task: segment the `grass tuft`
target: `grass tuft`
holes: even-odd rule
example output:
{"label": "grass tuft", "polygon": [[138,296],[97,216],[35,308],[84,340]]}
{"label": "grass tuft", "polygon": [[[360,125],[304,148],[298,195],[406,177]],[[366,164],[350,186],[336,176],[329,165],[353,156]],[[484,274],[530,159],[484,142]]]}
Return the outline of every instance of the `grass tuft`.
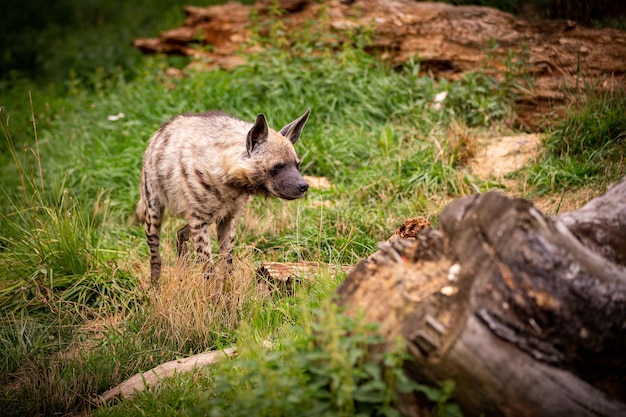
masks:
{"label": "grass tuft", "polygon": [[546,152],[535,164],[521,171],[519,175],[535,189],[537,194],[549,192],[560,192],[593,184],[600,184],[615,181],[624,175],[624,156],[626,149],[626,94],[622,89],[609,92],[588,92],[582,104],[568,109],[566,116],[546,137],[544,141]]}

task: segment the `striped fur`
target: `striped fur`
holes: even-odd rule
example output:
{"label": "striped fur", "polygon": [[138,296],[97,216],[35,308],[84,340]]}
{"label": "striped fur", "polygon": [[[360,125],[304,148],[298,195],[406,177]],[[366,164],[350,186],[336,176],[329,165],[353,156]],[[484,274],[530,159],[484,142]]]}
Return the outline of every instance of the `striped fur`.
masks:
{"label": "striped fur", "polygon": [[159,246],[161,225],[165,209],[174,215],[185,218],[188,224],[177,232],[177,247],[179,256],[185,255],[186,241],[192,240],[199,260],[210,266],[212,260],[209,227],[216,223],[220,256],[227,265],[232,264],[232,252],[236,221],[252,195],[256,194],[271,195],[288,200],[302,197],[309,187],[299,172],[299,161],[293,145],[298,139],[309,115],[308,109],[303,115],[276,132],[269,127],[263,114],[258,115],[255,123],[249,123],[219,111],[177,116],[162,125],[150,140],[144,156],[140,184],[140,198],[136,212],[137,219],[143,222],[150,252],[151,278],[153,286],[158,286],[161,269],[161,260]]}

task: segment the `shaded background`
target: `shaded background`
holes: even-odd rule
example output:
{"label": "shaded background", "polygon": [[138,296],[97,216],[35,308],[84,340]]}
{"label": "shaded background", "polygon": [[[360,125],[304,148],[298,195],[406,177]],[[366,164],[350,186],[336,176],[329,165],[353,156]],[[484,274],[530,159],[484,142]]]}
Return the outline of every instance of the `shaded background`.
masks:
{"label": "shaded background", "polygon": [[[164,30],[175,28],[184,18],[182,7],[188,4],[203,6],[224,2],[219,0],[137,0],[115,1],[89,0],[5,0],[0,15],[0,91],[8,86],[18,78],[27,78],[38,83],[64,83],[77,78],[88,84],[120,71],[127,77],[135,74],[140,54],[130,45],[134,37],[151,37]],[[588,26],[609,26],[625,29],[626,2],[610,0],[448,0],[453,4],[473,4],[495,7],[502,10],[527,17],[569,19]]]}

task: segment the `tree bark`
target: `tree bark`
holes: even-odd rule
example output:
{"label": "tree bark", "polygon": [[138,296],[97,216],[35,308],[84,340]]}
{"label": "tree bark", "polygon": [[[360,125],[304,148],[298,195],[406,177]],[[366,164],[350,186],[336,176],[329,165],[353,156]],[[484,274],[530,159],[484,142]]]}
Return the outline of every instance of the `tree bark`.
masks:
{"label": "tree bark", "polygon": [[337,302],[351,313],[363,310],[366,320],[380,323],[379,330],[390,344],[398,336],[403,338],[412,356],[406,367],[407,374],[417,382],[433,384],[449,378],[457,382],[455,398],[467,415],[504,415],[609,416],[626,415],[626,189],[626,181],[622,181],[602,196],[592,201],[580,210],[552,218],[547,217],[526,200],[509,198],[496,192],[462,198],[451,203],[441,214],[438,230],[422,230],[414,240],[398,239],[381,245],[381,251],[360,263],[337,290]]}

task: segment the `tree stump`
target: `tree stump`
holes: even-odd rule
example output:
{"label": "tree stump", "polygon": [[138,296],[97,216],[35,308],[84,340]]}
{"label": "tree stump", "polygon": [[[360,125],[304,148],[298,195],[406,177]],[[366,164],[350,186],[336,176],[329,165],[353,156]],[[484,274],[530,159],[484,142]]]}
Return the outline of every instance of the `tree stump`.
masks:
{"label": "tree stump", "polygon": [[[422,230],[414,240],[396,239],[381,245],[381,251],[360,262],[337,290],[337,301],[350,315],[362,311],[366,320],[379,323],[379,330],[391,346],[398,336],[403,338],[411,355],[406,367],[407,375],[416,382],[433,384],[450,378],[456,382],[455,398],[466,415],[530,416],[535,415],[573,416],[609,416],[626,415],[626,218],[626,181],[622,181],[602,196],[593,200],[580,210],[552,218],[546,217],[527,200],[510,198],[497,192],[465,197],[452,202],[441,214],[439,228]],[[413,399],[402,396],[403,410],[411,410]]]}

